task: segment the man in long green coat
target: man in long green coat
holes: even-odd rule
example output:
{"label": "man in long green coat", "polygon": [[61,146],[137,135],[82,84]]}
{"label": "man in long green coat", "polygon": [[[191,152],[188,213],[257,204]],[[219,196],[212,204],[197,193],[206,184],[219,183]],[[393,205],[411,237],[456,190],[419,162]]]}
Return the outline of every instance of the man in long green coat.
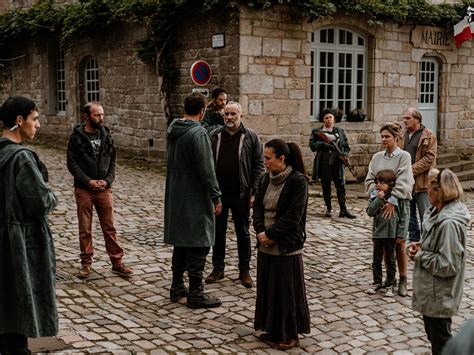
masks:
{"label": "man in long green coat", "polygon": [[57,206],[56,197],[47,185],[47,171],[33,151],[20,145],[24,141],[33,139],[40,125],[38,110],[34,102],[24,97],[16,96],[6,100],[0,110],[0,119],[4,124],[3,136],[0,140],[0,354],[28,354],[27,337],[55,336],[58,331],[58,318],[55,301],[55,257],[52,236],[48,224],[47,214]]}
{"label": "man in long green coat", "polygon": [[[187,295],[187,307],[192,308],[206,308],[217,307],[221,305],[221,300],[204,293],[202,281],[206,258],[215,241],[215,215],[219,214],[222,208],[220,191],[215,173],[210,139],[206,131],[199,123],[205,113],[206,99],[202,94],[194,93],[185,98],[184,105],[185,114],[183,118],[175,119],[170,125],[167,132],[167,145],[168,157],[165,202],[165,217],[164,242],[173,245],[172,267],[173,277],[170,292],[170,300],[175,303]],[[189,293],[184,284],[183,275],[187,270],[189,279]]]}

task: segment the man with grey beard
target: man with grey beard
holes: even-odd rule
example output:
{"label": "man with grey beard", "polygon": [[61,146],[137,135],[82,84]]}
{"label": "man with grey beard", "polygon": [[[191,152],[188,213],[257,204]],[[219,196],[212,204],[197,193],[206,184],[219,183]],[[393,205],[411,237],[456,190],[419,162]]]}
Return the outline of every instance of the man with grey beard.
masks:
{"label": "man with grey beard", "polygon": [[206,283],[214,283],[224,277],[227,221],[230,209],[233,218],[237,239],[239,263],[239,279],[241,284],[250,289],[253,285],[253,281],[249,273],[251,253],[251,247],[249,229],[249,213],[253,203],[259,177],[264,172],[262,143],[255,132],[241,124],[242,110],[240,103],[231,101],[225,106],[224,115],[224,127],[218,128],[211,132],[211,139],[217,177],[222,194],[222,213],[216,217],[216,240],[213,249],[213,272],[205,279]]}

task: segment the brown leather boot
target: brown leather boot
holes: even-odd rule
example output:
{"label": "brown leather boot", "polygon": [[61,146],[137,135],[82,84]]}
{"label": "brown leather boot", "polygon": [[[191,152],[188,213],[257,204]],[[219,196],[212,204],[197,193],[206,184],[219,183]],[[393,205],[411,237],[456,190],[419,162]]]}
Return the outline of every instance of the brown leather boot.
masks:
{"label": "brown leather boot", "polygon": [[242,285],[247,288],[252,288],[253,286],[253,281],[250,275],[248,270],[243,270],[245,271],[241,271],[239,275],[239,279]]}
{"label": "brown leather boot", "polygon": [[205,278],[205,283],[208,284],[216,283],[216,282],[224,277],[224,271],[220,271],[215,269]]}

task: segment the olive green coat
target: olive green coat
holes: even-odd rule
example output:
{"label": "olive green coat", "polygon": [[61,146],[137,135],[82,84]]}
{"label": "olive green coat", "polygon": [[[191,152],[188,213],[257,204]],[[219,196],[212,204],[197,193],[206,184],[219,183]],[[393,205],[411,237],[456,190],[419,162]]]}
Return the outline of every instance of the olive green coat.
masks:
{"label": "olive green coat", "polygon": [[214,204],[220,203],[221,194],[216,177],[210,139],[205,129],[197,122],[190,120],[175,119],[169,127],[167,134],[167,147],[168,157],[165,202],[165,217],[164,242],[173,246],[188,247],[210,247],[214,245],[215,239],[215,227]]}
{"label": "olive green coat", "polygon": [[58,318],[55,301],[55,257],[52,236],[48,224],[47,214],[57,206],[57,199],[47,185],[45,176],[42,172],[42,165],[34,151],[0,137],[0,329],[0,334],[11,333],[19,333],[29,337],[54,336],[58,331]]}

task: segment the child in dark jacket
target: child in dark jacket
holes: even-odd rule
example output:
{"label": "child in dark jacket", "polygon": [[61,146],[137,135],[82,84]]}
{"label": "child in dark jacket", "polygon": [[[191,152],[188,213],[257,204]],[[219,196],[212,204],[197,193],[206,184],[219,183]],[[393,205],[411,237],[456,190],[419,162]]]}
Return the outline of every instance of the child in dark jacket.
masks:
{"label": "child in dark jacket", "polygon": [[[383,208],[390,195],[392,189],[395,185],[396,177],[395,173],[391,170],[381,170],[375,176],[376,188],[373,192],[366,211],[369,216],[373,217],[372,240],[373,238],[373,262],[372,266],[373,274],[373,287],[367,290],[367,294],[375,294],[378,292],[384,292],[386,296],[393,296],[392,289],[395,279],[396,274],[395,251],[396,235],[399,216],[398,208],[396,205],[395,214],[391,219],[386,219],[382,216]],[[385,263],[387,270],[387,279],[382,283],[383,274],[382,273],[382,260],[385,254]]]}

